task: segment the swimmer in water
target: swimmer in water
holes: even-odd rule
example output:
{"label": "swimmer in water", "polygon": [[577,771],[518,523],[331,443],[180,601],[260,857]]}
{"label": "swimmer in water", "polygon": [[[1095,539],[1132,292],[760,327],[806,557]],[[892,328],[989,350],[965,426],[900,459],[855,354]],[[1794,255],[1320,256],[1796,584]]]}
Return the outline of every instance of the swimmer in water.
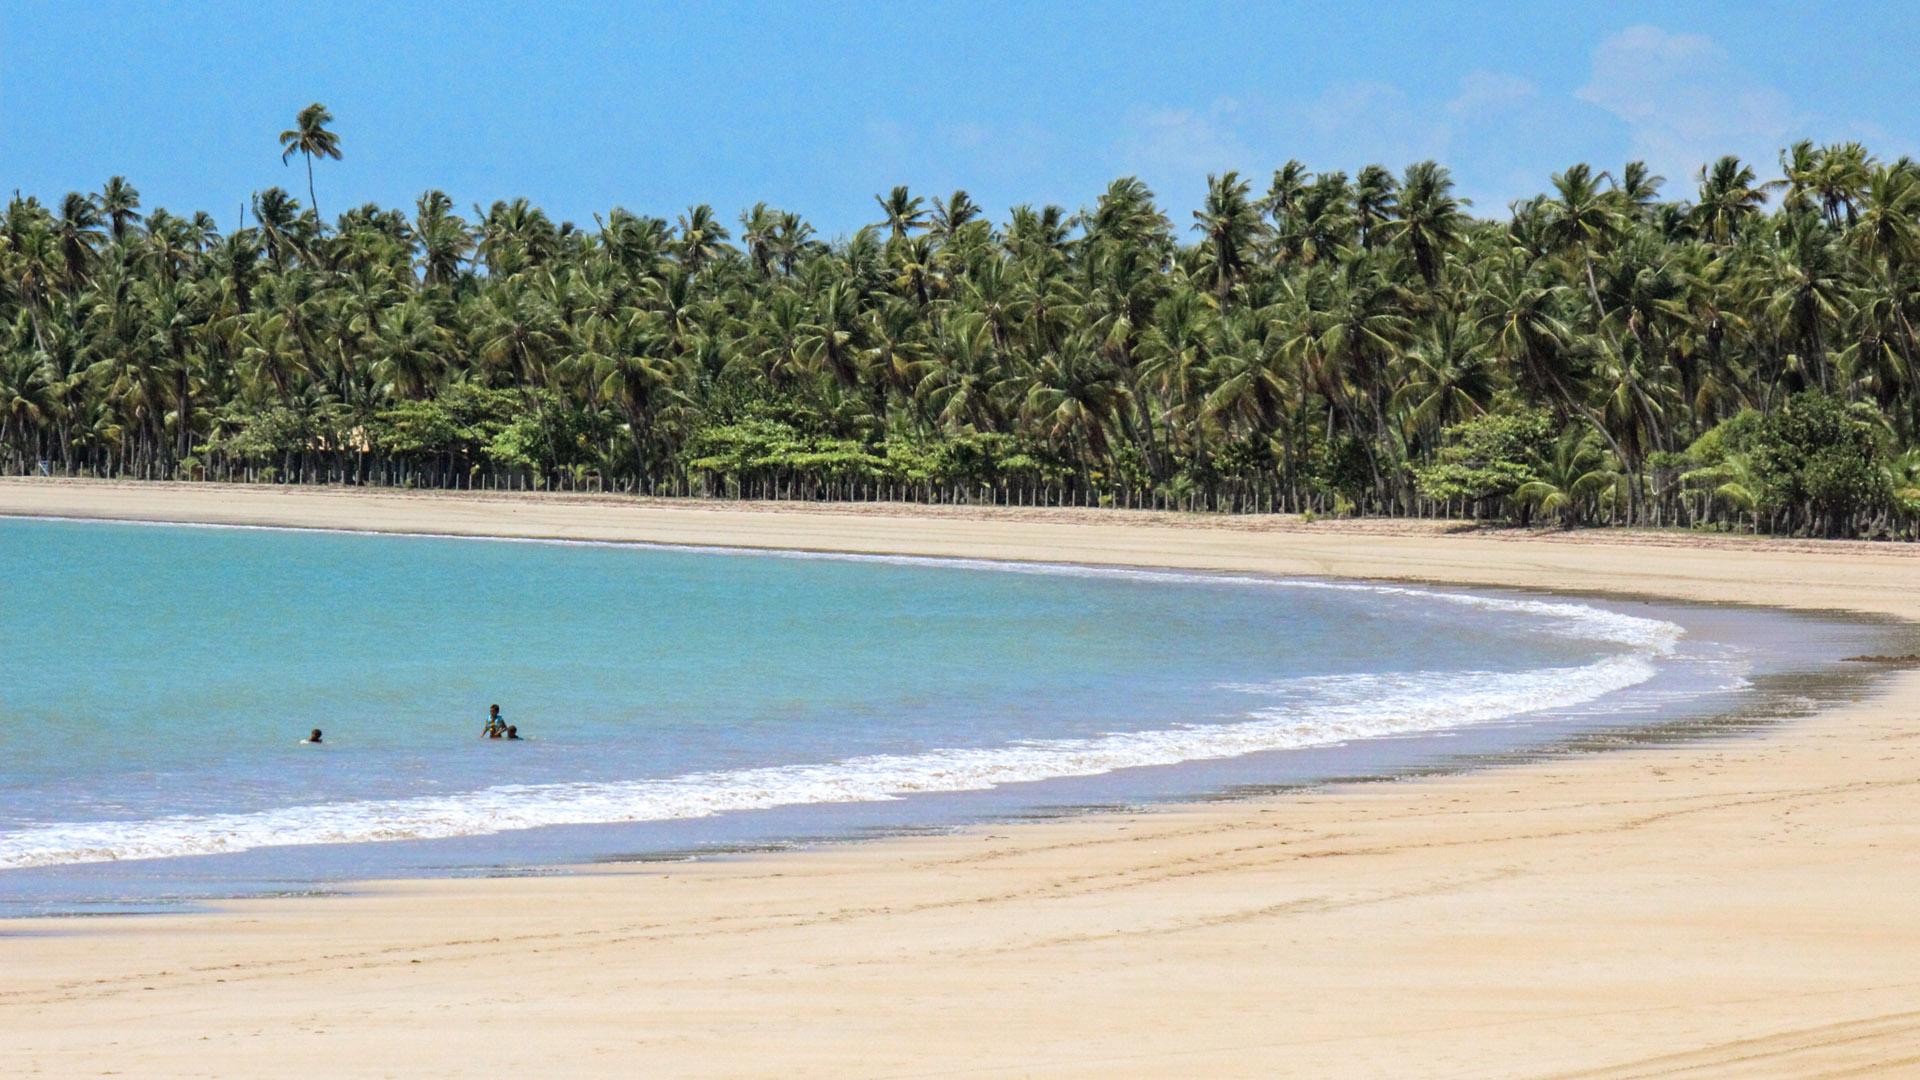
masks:
{"label": "swimmer in water", "polygon": [[321,729],[316,728],[311,731],[310,736],[306,739],[301,741],[305,744],[322,744],[322,733]]}
{"label": "swimmer in water", "polygon": [[483,737],[496,739],[504,737],[506,729],[505,721],[500,717],[500,707],[494,703],[490,708],[489,717],[483,728]]}
{"label": "swimmer in water", "polygon": [[509,725],[505,730],[504,739],[514,741],[521,741],[521,737],[517,735],[517,727]]}

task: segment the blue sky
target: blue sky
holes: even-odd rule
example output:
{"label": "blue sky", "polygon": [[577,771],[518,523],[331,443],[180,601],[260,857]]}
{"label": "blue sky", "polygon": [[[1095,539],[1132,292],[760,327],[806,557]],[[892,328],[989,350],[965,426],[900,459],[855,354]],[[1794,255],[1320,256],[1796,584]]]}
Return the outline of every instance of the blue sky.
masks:
{"label": "blue sky", "polygon": [[330,106],[346,157],[317,167],[320,207],[330,215],[366,201],[405,206],[429,186],[447,190],[460,206],[523,194],[559,217],[585,223],[614,204],[671,219],[693,202],[710,202],[729,220],[755,200],[802,212],[828,236],[876,219],[872,195],[901,182],[928,196],[964,186],[1000,220],[1013,202],[1088,204],[1114,176],[1140,175],[1184,225],[1209,173],[1239,168],[1260,186],[1290,156],[1317,170],[1440,159],[1481,213],[1496,214],[1574,160],[1609,168],[1643,157],[1685,194],[1701,161],[1725,151],[1756,159],[1771,176],[1779,147],[1796,138],[1860,139],[1885,158],[1920,151],[1920,83],[1907,52],[1920,23],[1902,4],[1652,3],[938,4],[300,3],[121,4],[9,0],[0,13],[0,187],[51,198],[127,174],[151,206],[209,210],[229,226],[250,193],[278,183],[306,201],[305,173],[281,164],[275,137],[309,101]]}

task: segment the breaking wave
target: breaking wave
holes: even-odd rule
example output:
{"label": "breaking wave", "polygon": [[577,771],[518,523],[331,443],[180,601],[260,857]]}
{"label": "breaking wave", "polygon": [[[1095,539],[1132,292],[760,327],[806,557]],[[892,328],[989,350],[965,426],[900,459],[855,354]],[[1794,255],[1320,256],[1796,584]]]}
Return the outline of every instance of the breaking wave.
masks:
{"label": "breaking wave", "polygon": [[1007,784],[1074,777],[1482,724],[1582,705],[1653,678],[1657,659],[1672,652],[1683,630],[1672,623],[1621,614],[1573,602],[1486,597],[1393,586],[1122,569],[906,557],[754,552],[797,557],[965,567],[1005,572],[1138,578],[1158,581],[1265,588],[1350,590],[1450,604],[1541,619],[1541,631],[1625,648],[1584,665],[1515,672],[1429,672],[1319,676],[1228,687],[1258,700],[1240,720],[1071,738],[1021,741],[984,748],[954,748],[623,781],[506,785],[442,796],[336,802],[238,813],[169,816],[144,820],[47,823],[0,833],[0,869],[239,852],[269,846],[360,843],[473,836],[549,826],[657,821],[799,805],[890,800],[918,794],[983,790]]}

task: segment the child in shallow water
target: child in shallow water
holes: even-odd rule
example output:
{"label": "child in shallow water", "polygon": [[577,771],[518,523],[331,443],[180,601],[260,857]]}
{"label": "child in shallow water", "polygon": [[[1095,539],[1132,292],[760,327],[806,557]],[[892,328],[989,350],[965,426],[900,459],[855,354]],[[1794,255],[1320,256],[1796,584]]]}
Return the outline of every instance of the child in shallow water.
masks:
{"label": "child in shallow water", "polygon": [[310,737],[301,742],[308,744],[322,744],[322,734],[321,729],[316,728],[311,731]]}
{"label": "child in shallow water", "polygon": [[500,715],[500,707],[494,703],[490,708],[489,716],[482,733],[484,737],[496,739],[504,737],[508,729],[506,723]]}
{"label": "child in shallow water", "polygon": [[511,725],[506,727],[504,738],[513,741],[520,741],[521,737],[517,735],[517,728]]}

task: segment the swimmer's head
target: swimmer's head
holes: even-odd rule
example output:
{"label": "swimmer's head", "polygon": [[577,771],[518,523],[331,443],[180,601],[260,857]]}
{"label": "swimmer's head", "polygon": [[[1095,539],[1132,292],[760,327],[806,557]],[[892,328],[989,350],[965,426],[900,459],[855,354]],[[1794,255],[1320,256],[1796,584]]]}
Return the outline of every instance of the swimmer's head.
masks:
{"label": "swimmer's head", "polygon": [[320,728],[312,729],[309,741],[317,743],[322,742],[322,732]]}
{"label": "swimmer's head", "polygon": [[517,738],[517,727],[510,725],[506,729],[506,733],[509,738]]}

